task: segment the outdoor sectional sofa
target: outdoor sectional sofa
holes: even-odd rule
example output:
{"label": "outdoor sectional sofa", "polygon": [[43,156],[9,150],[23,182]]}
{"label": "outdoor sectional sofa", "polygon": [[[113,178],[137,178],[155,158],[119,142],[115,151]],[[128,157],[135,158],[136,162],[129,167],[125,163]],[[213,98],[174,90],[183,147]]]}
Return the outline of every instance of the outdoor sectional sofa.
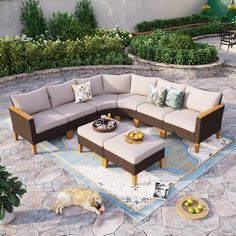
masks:
{"label": "outdoor sectional sofa", "polygon": [[[73,130],[82,125],[92,121],[102,114],[110,113],[114,116],[123,117],[129,117],[134,119],[134,125],[137,127],[140,121],[157,128],[162,138],[166,137],[167,132],[173,132],[177,135],[194,143],[195,145],[195,152],[198,153],[202,141],[214,134],[220,139],[220,133],[224,106],[221,102],[222,94],[218,92],[214,92],[196,88],[189,85],[172,82],[159,78],[149,77],[133,74],[124,74],[122,75],[99,75],[88,78],[76,79],[57,85],[46,86],[36,90],[27,93],[15,94],[11,96],[13,105],[9,107],[13,128],[14,136],[17,141],[19,135],[32,144],[32,153],[37,153],[37,144],[43,141],[65,134],[68,139],[73,138]],[[166,106],[160,107],[146,103],[148,92],[150,85],[161,87],[172,87],[178,90],[184,91],[184,100],[182,109],[178,110]],[[71,84],[80,84],[91,81],[91,87],[93,99],[87,102],[79,103],[75,103],[74,93]]]}

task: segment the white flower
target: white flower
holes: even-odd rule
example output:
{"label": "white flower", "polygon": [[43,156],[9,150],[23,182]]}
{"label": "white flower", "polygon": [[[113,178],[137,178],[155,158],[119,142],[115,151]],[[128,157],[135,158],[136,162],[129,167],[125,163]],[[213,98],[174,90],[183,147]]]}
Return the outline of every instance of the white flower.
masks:
{"label": "white flower", "polygon": [[134,37],[133,36],[131,33],[127,36],[130,38]]}

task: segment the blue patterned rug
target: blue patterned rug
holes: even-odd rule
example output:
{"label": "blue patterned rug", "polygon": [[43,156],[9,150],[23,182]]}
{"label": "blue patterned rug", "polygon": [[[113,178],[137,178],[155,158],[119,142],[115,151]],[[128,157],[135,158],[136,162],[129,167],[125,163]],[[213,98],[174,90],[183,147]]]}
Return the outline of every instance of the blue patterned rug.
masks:
{"label": "blue patterned rug", "polygon": [[[229,138],[223,137],[218,140],[213,136],[201,144],[200,154],[195,154],[193,144],[172,134],[169,134],[165,141],[165,148],[164,168],[160,169],[158,162],[139,174],[137,187],[131,186],[131,179],[130,174],[115,165],[111,164],[108,169],[104,169],[101,165],[100,157],[94,153],[86,150],[82,153],[77,152],[77,137],[75,132],[73,140],[67,140],[63,137],[48,141],[43,142],[38,145],[38,151],[42,154],[56,163],[72,174],[76,178],[80,180],[87,186],[99,192],[102,196],[110,201],[136,220],[141,221],[162,205],[212,166],[227,155],[236,148],[236,141]],[[155,182],[170,182],[174,183],[169,192],[168,199],[164,200],[157,199],[153,197]],[[142,124],[140,128],[145,134],[158,135],[156,129]],[[5,126],[10,127],[9,120],[5,121]],[[130,128],[133,128],[131,121],[125,120],[130,126]]]}

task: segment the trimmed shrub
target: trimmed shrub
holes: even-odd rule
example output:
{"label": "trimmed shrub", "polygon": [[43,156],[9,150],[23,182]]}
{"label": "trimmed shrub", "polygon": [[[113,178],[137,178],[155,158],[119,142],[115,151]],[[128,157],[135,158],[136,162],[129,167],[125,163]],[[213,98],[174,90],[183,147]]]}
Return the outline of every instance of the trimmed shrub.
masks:
{"label": "trimmed shrub", "polygon": [[46,21],[43,15],[43,13],[41,8],[39,5],[39,1],[37,0],[27,0],[22,2],[21,13],[20,19],[23,26],[22,33],[28,36],[29,37],[35,38],[37,36],[43,34],[45,34],[46,28]]}
{"label": "trimmed shrub", "polygon": [[189,24],[204,23],[213,22],[215,21],[220,22],[225,21],[225,18],[223,17],[214,17],[206,16],[199,14],[193,14],[195,15],[184,17],[175,18],[167,19],[157,19],[153,21],[145,21],[137,24],[135,28],[137,30],[135,31],[142,32],[151,31],[157,29],[162,29],[167,28],[180,26]]}
{"label": "trimmed shrub", "polygon": [[92,9],[91,1],[89,0],[78,0],[75,7],[75,14],[74,12],[75,17],[79,22],[81,24],[89,26],[92,28],[96,28],[97,26],[97,24],[95,16],[93,12],[93,7]]}
{"label": "trimmed shrub", "polygon": [[63,13],[57,12],[59,13],[54,13],[52,18],[48,23],[48,30],[49,36],[53,39],[59,39],[63,41],[65,41],[69,39],[72,40],[80,39],[84,37],[85,35],[89,35],[94,34],[94,30],[92,30],[89,26],[83,25],[80,24],[73,15],[69,15],[68,13]]}
{"label": "trimmed shrub", "polygon": [[217,55],[217,51],[215,47],[207,44],[194,43],[189,35],[184,35],[177,33],[170,33],[162,31],[157,31],[157,32],[147,35],[138,36],[133,39],[131,43],[130,52],[137,56],[148,60],[155,61],[162,63],[174,64],[187,65],[193,65],[206,64],[211,63],[216,61]]}
{"label": "trimmed shrub", "polygon": [[73,66],[96,65],[119,64],[128,64],[129,62],[127,56],[124,52],[124,47],[123,40],[118,36],[114,37],[104,36],[86,36],[81,40],[69,40],[65,41],[57,40],[41,40],[35,41],[25,38],[0,38],[0,76],[4,76],[26,72],[32,72],[38,70],[53,68]]}

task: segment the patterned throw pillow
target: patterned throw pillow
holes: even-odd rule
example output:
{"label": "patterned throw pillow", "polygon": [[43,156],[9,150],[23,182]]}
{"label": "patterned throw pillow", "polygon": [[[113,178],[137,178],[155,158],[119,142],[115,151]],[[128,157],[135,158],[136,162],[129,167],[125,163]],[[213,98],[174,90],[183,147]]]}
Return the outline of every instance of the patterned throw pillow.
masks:
{"label": "patterned throw pillow", "polygon": [[167,89],[167,93],[165,101],[165,105],[166,105],[175,109],[181,109],[183,103],[184,93],[183,91],[179,91],[171,87],[170,87],[168,88]]}
{"label": "patterned throw pillow", "polygon": [[167,92],[167,89],[162,87],[161,88],[155,87],[152,85],[149,88],[149,93],[146,101],[147,103],[155,105],[161,107],[159,106],[163,106]]}
{"label": "patterned throw pillow", "polygon": [[74,89],[75,99],[75,103],[78,103],[88,101],[92,99],[92,95],[90,81],[87,82],[83,84],[77,85],[72,85],[73,91]]}

